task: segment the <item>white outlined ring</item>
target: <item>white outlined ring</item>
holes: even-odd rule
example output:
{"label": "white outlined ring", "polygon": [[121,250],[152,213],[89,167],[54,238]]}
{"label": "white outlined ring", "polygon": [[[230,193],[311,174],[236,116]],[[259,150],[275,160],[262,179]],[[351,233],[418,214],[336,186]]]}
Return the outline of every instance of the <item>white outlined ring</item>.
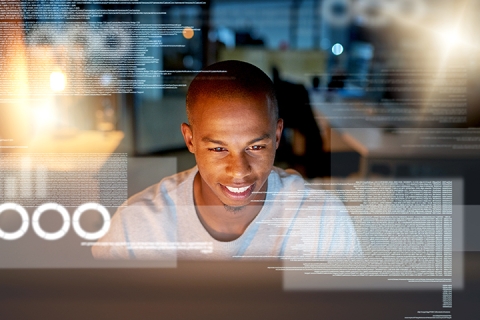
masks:
{"label": "white outlined ring", "polygon": [[[372,27],[379,27],[386,26],[391,20],[391,16],[394,15],[394,4],[391,3],[385,0],[380,1],[372,0],[358,0],[355,5],[355,13],[359,16],[361,21],[367,26]],[[377,15],[371,15],[375,11]],[[372,9],[376,9],[373,12]]]}
{"label": "white outlined ring", "polygon": [[[46,203],[37,208],[34,213],[32,219],[32,226],[36,234],[40,237],[47,240],[56,240],[61,238],[68,232],[70,225],[70,217],[68,211],[61,205],[54,203]],[[60,213],[64,221],[62,226],[60,230],[55,232],[50,233],[43,230],[40,225],[39,220],[42,214],[48,210],[54,210]]]}
{"label": "white outlined ring", "polygon": [[[91,30],[92,34],[90,39],[89,46],[90,55],[95,57],[99,57],[107,59],[111,61],[123,59],[127,54],[131,48],[131,37],[130,33],[128,29],[123,29],[120,27],[110,27],[112,26],[105,27],[102,25],[101,27]],[[108,46],[108,40],[113,37],[117,43],[117,45],[113,47]]]}
{"label": "white outlined ring", "polygon": [[13,210],[17,212],[21,216],[22,220],[22,224],[19,230],[12,232],[6,232],[0,229],[0,238],[7,240],[15,240],[23,236],[26,232],[28,228],[29,224],[29,217],[27,211],[20,205],[13,203],[5,203],[0,206],[0,214],[7,210]]}
{"label": "white outlined ring", "polygon": [[[110,214],[106,208],[99,204],[95,203],[86,203],[77,208],[73,215],[73,227],[76,233],[81,237],[87,240],[96,240],[100,238],[107,233],[110,227]],[[81,227],[80,222],[80,218],[83,213],[88,210],[95,210],[101,214],[103,218],[104,222],[103,226],[99,231],[91,233],[87,232]]]}
{"label": "white outlined ring", "polygon": [[[321,12],[321,16],[330,24],[337,27],[344,27],[348,25],[352,22],[353,9],[351,0],[325,0],[322,4],[321,9],[320,7]],[[345,13],[341,15],[336,14],[334,11],[334,6],[343,6],[345,10]]]}

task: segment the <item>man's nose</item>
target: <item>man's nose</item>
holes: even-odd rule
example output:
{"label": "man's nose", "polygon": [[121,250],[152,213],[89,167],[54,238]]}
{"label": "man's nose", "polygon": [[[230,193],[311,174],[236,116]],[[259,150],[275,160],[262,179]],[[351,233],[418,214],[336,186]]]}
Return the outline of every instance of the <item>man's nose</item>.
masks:
{"label": "man's nose", "polygon": [[251,168],[250,164],[248,160],[248,155],[247,155],[243,153],[238,153],[240,154],[230,154],[229,157],[229,162],[227,168],[227,173],[231,176],[236,179],[240,179],[245,177],[249,175],[251,172]]}

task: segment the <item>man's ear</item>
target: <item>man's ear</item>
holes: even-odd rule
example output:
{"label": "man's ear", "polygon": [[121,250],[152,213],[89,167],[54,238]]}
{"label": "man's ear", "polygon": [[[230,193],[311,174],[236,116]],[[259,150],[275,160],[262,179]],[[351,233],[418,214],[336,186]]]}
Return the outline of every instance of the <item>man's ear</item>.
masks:
{"label": "man's ear", "polygon": [[283,129],[283,119],[278,119],[276,129],[276,135],[275,133],[276,139],[276,149],[278,149],[280,142]]}
{"label": "man's ear", "polygon": [[184,140],[188,149],[191,153],[195,153],[194,150],[193,139],[193,135],[191,127],[186,123],[182,123],[181,125],[181,129]]}

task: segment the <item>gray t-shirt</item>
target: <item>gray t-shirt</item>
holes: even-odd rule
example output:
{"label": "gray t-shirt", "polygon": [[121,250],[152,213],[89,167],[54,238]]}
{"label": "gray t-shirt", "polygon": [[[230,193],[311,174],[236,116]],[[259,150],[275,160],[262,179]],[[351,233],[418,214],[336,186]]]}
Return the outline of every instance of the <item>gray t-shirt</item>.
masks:
{"label": "gray t-shirt", "polygon": [[352,222],[344,206],[336,197],[325,190],[314,190],[305,186],[305,181],[299,176],[274,167],[269,175],[267,193],[261,210],[238,239],[231,241],[218,241],[209,234],[200,222],[195,209],[193,195],[193,180],[199,169],[194,168],[166,178],[132,197],[118,209],[112,220],[109,232],[93,246],[92,251],[95,258],[106,259],[156,259],[160,260],[191,259],[300,259],[345,258],[357,256],[361,251]]}

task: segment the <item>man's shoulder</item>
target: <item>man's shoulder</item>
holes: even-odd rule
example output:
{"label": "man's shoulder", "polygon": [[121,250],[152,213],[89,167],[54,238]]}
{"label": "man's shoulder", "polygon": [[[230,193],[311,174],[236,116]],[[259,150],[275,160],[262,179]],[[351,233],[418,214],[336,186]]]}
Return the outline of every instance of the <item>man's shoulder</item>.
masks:
{"label": "man's shoulder", "polygon": [[193,194],[193,178],[198,171],[196,167],[190,169],[164,178],[159,182],[130,197],[127,201],[127,205],[133,205],[139,203],[151,203],[168,201],[169,202],[176,202],[180,199],[186,199],[189,194]]}
{"label": "man's shoulder", "polygon": [[[296,197],[296,199],[310,200],[314,202],[329,203],[333,204],[342,203],[336,195],[336,193],[324,187],[324,182],[317,183],[309,180],[305,180],[300,173],[292,169],[282,169],[277,167],[273,167],[269,180],[269,191],[278,194],[283,194],[287,197]],[[309,203],[304,201],[302,205]]]}
{"label": "man's shoulder", "polygon": [[272,169],[273,172],[277,174],[281,178],[291,178],[298,179],[298,178],[303,180],[303,178],[299,172],[295,170],[290,168],[286,169],[284,169],[277,167],[274,166]]}
{"label": "man's shoulder", "polygon": [[271,173],[269,183],[272,187],[278,191],[285,189],[298,188],[303,188],[305,184],[305,180],[303,178],[300,173],[292,169],[283,169],[274,166]]}

